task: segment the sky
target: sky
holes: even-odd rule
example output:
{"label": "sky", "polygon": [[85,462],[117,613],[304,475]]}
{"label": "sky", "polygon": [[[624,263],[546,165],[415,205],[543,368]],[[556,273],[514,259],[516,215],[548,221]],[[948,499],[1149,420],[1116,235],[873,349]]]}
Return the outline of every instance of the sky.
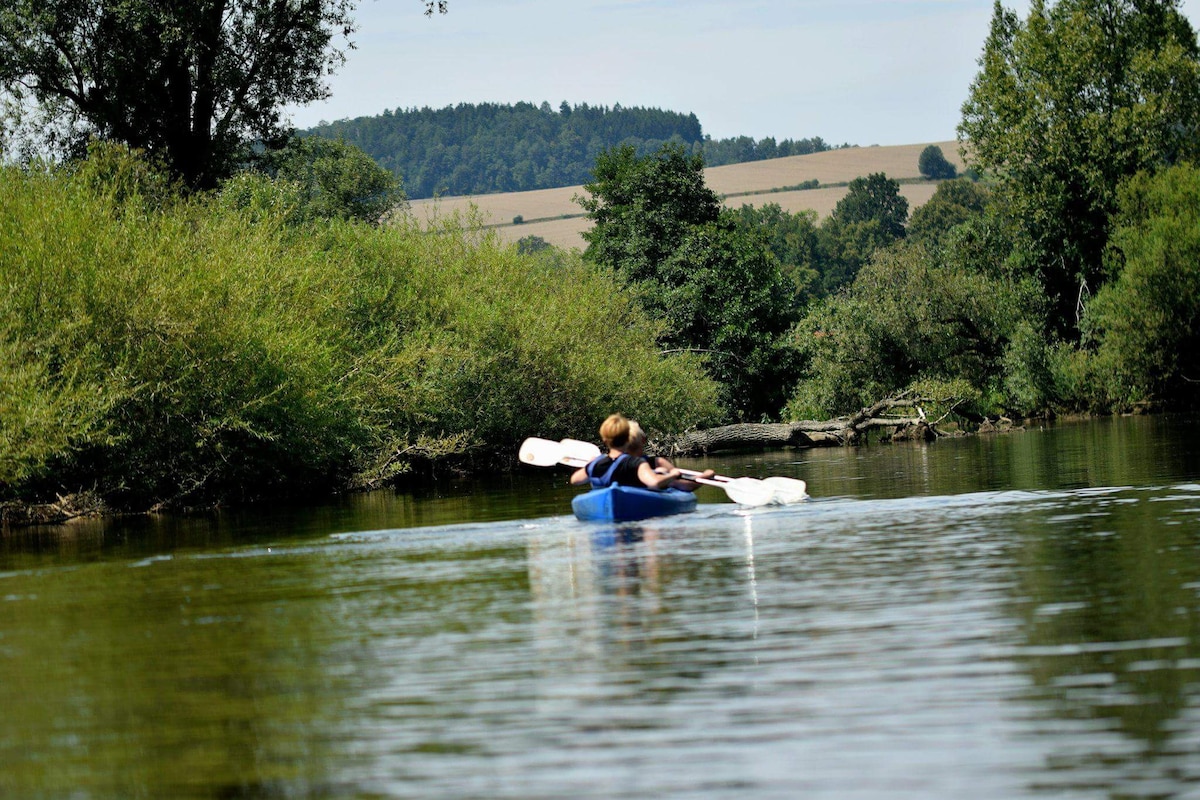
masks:
{"label": "sky", "polygon": [[[289,109],[292,122],[301,129],[325,121],[375,115],[395,108],[443,107],[460,103],[535,103],[640,106],[696,114],[705,133],[715,139],[742,136],[801,139],[820,135],[828,144],[889,145],[954,140],[962,104],[975,74],[992,13],[992,0],[449,0],[449,14],[425,17],[421,0],[359,0],[355,16],[359,26],[345,62],[329,80],[332,95],[327,101]],[[1200,0],[1184,0],[1182,8],[1194,27],[1200,27]],[[1024,0],[1003,0],[1024,18],[1030,4]]]}

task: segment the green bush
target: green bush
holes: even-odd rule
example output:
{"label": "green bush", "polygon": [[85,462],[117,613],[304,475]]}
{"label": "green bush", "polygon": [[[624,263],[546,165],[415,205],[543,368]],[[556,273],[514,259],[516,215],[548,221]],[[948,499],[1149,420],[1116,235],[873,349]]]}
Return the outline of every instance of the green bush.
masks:
{"label": "green bush", "polygon": [[1196,382],[1200,377],[1200,169],[1183,163],[1155,175],[1140,174],[1123,185],[1106,263],[1111,279],[1088,304],[1081,326],[1085,335],[1085,399],[1098,407],[1122,409],[1141,403],[1191,404],[1197,400]]}
{"label": "green bush", "polygon": [[0,498],[36,499],[62,490],[97,489],[118,507],[204,503],[380,481],[410,468],[417,459],[462,452],[510,456],[525,435],[590,436],[602,416],[621,409],[654,428],[676,430],[716,418],[716,390],[692,357],[661,358],[653,344],[661,329],[623,299],[614,280],[576,259],[545,267],[489,235],[448,225],[427,235],[411,219],[383,229],[349,221],[290,224],[288,185],[248,178],[224,196],[180,201],[157,210],[64,173],[4,170],[0,182]]}
{"label": "green bush", "polygon": [[794,341],[806,363],[806,370],[784,415],[790,419],[824,418],[858,409],[923,381],[945,382],[964,381],[977,390],[988,403],[1012,402],[1003,386],[1002,364],[1032,304],[1029,286],[971,270],[919,245],[896,245],[878,253],[849,287],[816,307],[793,331]]}

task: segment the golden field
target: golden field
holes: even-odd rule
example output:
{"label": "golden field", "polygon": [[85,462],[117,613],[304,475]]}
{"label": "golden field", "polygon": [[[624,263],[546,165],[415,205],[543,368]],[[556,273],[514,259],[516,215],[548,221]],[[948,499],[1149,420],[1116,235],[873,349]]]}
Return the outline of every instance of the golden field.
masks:
{"label": "golden field", "polygon": [[[777,204],[789,212],[813,210],[822,218],[830,213],[847,190],[845,184],[855,178],[881,172],[896,180],[919,180],[918,157],[928,143],[910,145],[858,147],[705,169],[706,184],[725,199],[726,206]],[[484,224],[495,225],[504,239],[514,241],[534,234],[555,245],[568,248],[586,246],[581,235],[590,225],[573,197],[585,195],[582,185],[537,191],[417,200],[412,202],[413,213],[425,219],[475,210]],[[910,210],[926,202],[936,190],[934,182],[902,183],[899,191],[909,201]],[[956,141],[934,142],[961,172],[965,167]],[[816,179],[822,188],[797,191],[773,191]],[[522,216],[527,222],[514,226],[513,217]]]}

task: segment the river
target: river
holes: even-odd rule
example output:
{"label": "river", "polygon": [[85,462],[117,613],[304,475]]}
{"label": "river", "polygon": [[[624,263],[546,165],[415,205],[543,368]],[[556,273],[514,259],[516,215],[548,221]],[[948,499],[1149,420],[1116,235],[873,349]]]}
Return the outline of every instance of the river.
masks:
{"label": "river", "polygon": [[727,473],[807,479],[812,499],[797,506],[747,509],[704,487],[696,513],[621,527],[576,522],[562,470],[533,470],[489,482],[449,482],[419,493],[375,492],[316,507],[109,520],[6,533],[0,540],[0,797],[29,798],[955,798],[1195,798],[1200,796],[1200,444],[1194,419],[1134,417],[1054,425],[1011,434],[849,449],[777,452],[688,462]]}

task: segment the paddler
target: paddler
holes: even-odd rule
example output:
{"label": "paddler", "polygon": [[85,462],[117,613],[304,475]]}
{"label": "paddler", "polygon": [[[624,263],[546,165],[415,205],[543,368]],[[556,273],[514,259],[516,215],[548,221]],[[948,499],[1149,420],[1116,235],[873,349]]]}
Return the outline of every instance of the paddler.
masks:
{"label": "paddler", "polygon": [[[594,459],[571,475],[570,483],[574,485],[591,484],[593,488],[602,488],[613,484],[658,490],[670,487],[694,492],[699,484],[681,477],[680,471],[665,457],[645,457],[644,450],[646,436],[640,424],[615,412],[602,423],[599,433],[609,452]],[[714,474],[712,470],[705,470],[699,477],[708,478]]]}

